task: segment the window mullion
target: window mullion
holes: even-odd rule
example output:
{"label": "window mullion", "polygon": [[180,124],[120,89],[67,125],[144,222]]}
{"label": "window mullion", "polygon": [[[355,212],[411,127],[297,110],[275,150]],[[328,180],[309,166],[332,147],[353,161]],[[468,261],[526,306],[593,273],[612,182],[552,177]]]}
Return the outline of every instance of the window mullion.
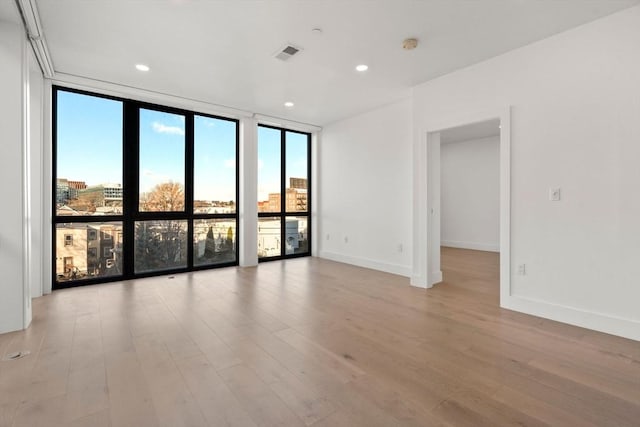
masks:
{"label": "window mullion", "polygon": [[281,243],[280,248],[282,257],[286,256],[286,185],[286,134],[284,130],[280,130],[281,134],[281,190],[280,188],[281,194],[280,200],[281,204],[280,211],[281,219],[281,237],[280,239]]}
{"label": "window mullion", "polygon": [[134,244],[135,220],[137,216],[139,199],[138,191],[139,183],[139,107],[132,102],[124,102],[124,108],[123,131],[123,144],[125,148],[123,151],[123,163],[124,167],[123,180],[123,228],[124,234],[123,251],[124,255],[123,260],[123,275],[125,279],[134,277]]}

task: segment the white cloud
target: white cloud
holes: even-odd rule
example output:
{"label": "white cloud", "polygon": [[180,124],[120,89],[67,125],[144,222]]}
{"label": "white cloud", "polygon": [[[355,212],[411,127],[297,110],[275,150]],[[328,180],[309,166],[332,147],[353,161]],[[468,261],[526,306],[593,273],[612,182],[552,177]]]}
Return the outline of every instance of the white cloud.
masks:
{"label": "white cloud", "polygon": [[179,127],[175,126],[168,126],[158,122],[153,122],[152,127],[155,132],[160,133],[175,135],[179,135],[184,136],[185,133],[183,129]]}
{"label": "white cloud", "polygon": [[148,169],[144,169],[142,172],[142,177],[141,181],[143,181],[149,185],[155,185],[155,183],[170,181],[171,177],[165,174],[160,174],[152,170]]}
{"label": "white cloud", "polygon": [[224,162],[224,166],[227,168],[235,168],[236,163],[235,162],[235,158],[229,158],[231,159],[226,159]]}

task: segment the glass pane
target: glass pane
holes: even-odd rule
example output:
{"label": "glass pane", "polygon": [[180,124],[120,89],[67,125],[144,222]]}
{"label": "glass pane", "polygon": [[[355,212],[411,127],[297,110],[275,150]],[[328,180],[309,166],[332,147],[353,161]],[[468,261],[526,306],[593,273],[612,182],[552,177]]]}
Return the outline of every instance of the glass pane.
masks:
{"label": "glass pane", "polygon": [[201,220],[194,220],[194,265],[209,265],[222,263],[235,262],[236,258],[236,219],[203,219]]}
{"label": "glass pane", "polygon": [[281,221],[280,217],[264,217],[258,219],[258,257],[266,257],[281,256]]}
{"label": "glass pane", "polygon": [[305,215],[300,217],[286,217],[285,243],[286,253],[287,255],[292,254],[305,253],[309,253],[308,240],[308,219]]}
{"label": "glass pane", "polygon": [[286,138],[286,188],[286,212],[308,212],[307,198],[308,180],[308,152],[307,135],[293,132],[286,132],[285,138]]}
{"label": "glass pane", "polygon": [[122,253],[123,235],[121,222],[104,222],[100,223],[61,223],[56,225],[56,274],[57,282],[63,282],[102,277],[118,276],[122,275]]}
{"label": "glass pane", "polygon": [[236,213],[236,123],[227,120],[223,120],[195,115],[194,121],[194,213]]}
{"label": "glass pane", "polygon": [[135,273],[140,273],[164,270],[178,268],[183,268],[187,266],[187,220],[152,220],[148,221],[136,221],[135,228],[134,244],[135,248]]}
{"label": "glass pane", "polygon": [[140,196],[139,211],[145,211],[166,212],[171,211],[184,211],[185,207],[184,185],[185,171],[185,116],[151,110],[140,109],[140,147],[139,190]]}
{"label": "glass pane", "polygon": [[281,212],[281,139],[281,132],[276,129],[267,128],[258,126],[258,212]]}
{"label": "glass pane", "polygon": [[122,189],[123,106],[121,102],[103,98],[58,90],[57,95],[56,152],[56,215],[63,216],[122,214]]}

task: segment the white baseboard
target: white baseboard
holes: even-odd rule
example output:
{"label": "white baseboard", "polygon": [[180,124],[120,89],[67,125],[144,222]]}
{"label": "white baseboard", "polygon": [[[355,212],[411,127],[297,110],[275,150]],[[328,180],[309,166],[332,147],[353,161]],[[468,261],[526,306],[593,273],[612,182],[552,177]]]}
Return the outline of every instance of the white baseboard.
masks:
{"label": "white baseboard", "polygon": [[638,341],[640,341],[640,321],[618,317],[614,316],[551,303],[526,297],[512,296],[507,297],[506,301],[501,301],[501,307],[512,310],[548,319],[577,326],[610,334]]}
{"label": "white baseboard", "polygon": [[493,244],[473,242],[456,241],[446,240],[441,240],[441,246],[457,248],[477,250],[483,251],[500,252],[499,244]]}
{"label": "white baseboard", "polygon": [[410,285],[416,287],[426,289],[428,289],[432,287],[432,285],[429,286],[424,278],[424,277],[417,275],[412,275],[411,278]]}
{"label": "white baseboard", "polygon": [[319,257],[339,262],[350,264],[361,267],[368,268],[393,274],[395,274],[407,277],[411,277],[411,267],[401,265],[382,262],[360,257],[356,257],[325,251],[320,251]]}
{"label": "white baseboard", "polygon": [[428,287],[432,287],[434,285],[443,281],[443,274],[441,270],[438,271],[431,274],[429,282],[430,286]]}
{"label": "white baseboard", "polygon": [[[638,341],[640,341],[640,321],[610,315],[552,303],[521,296],[512,295],[501,301],[501,307],[539,317],[573,325]],[[428,285],[421,277],[412,275],[411,267],[371,260],[366,258],[349,256],[327,251],[320,251],[319,257],[335,261],[372,269],[411,278],[411,285],[422,288],[429,288],[433,285]]]}

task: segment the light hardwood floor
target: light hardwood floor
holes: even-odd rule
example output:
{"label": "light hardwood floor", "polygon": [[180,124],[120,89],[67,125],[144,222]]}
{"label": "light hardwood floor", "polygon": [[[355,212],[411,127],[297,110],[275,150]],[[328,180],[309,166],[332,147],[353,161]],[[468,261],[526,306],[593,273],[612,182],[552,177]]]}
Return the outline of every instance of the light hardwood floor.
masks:
{"label": "light hardwood floor", "polygon": [[34,321],[27,331],[0,335],[0,355],[27,348],[33,354],[20,360],[0,362],[0,426],[274,426],[501,426],[505,425],[596,426],[640,426],[640,343],[509,311],[498,309],[498,254],[443,248],[442,260],[445,282],[428,291],[410,287],[406,278],[313,258],[261,264],[258,268],[233,268],[58,291],[34,301]]}

